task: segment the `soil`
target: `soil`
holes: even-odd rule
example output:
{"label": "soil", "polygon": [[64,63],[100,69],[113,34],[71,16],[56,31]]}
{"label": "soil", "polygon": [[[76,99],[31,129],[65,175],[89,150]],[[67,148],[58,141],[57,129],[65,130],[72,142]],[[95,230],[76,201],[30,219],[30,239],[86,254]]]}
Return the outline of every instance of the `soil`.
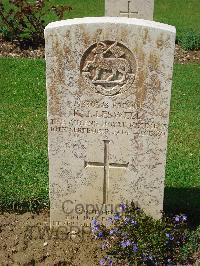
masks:
{"label": "soil", "polygon": [[[28,213],[23,214],[11,213],[5,213],[0,215],[0,265],[3,266],[51,266],[98,266],[101,258],[105,257],[105,251],[101,250],[103,240],[97,240],[92,235],[85,231],[83,231],[78,234],[68,234],[68,227],[62,227],[50,231],[49,224],[49,212],[45,211],[38,214]],[[194,261],[198,261],[192,266],[198,266],[200,262],[200,253],[194,255]],[[128,266],[120,263],[116,266]],[[75,228],[71,228],[72,232],[76,230]]]}
{"label": "soil", "polygon": [[101,249],[101,240],[96,240],[89,234],[83,233],[79,235],[67,234],[67,228],[61,228],[57,231],[49,231],[49,212],[44,213],[36,214],[29,213],[21,214],[11,214],[5,213],[0,216],[0,266],[20,265],[29,266],[35,265],[40,266],[40,265],[61,266],[67,265],[68,266],[94,266],[99,265],[99,260],[105,255]]}
{"label": "soil", "polygon": [[[4,57],[27,58],[44,58],[44,47],[40,47],[36,49],[33,49],[26,47],[21,46],[21,48],[17,42],[10,42],[0,39],[0,56]],[[175,63],[184,64],[192,63],[196,64],[200,64],[200,50],[196,51],[184,51],[180,46],[176,45],[175,56]]]}

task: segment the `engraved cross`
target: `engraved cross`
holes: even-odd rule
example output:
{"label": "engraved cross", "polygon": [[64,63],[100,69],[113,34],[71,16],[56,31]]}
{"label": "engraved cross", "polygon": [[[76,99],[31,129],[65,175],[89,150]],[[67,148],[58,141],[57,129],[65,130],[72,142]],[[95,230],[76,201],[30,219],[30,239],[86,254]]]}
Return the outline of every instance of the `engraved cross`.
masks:
{"label": "engraved cross", "polygon": [[103,204],[106,204],[108,201],[108,196],[109,178],[109,174],[110,168],[127,168],[129,164],[130,163],[122,164],[114,163],[110,163],[109,156],[109,145],[110,141],[108,140],[104,140],[104,161],[103,163],[99,162],[86,162],[85,160],[85,167],[104,167],[104,172],[103,189]]}
{"label": "engraved cross", "polygon": [[127,12],[123,11],[120,11],[120,15],[127,15],[128,17],[129,19],[131,15],[132,14],[138,14],[138,11],[132,12],[131,13],[130,6],[131,1],[128,1],[128,11]]}

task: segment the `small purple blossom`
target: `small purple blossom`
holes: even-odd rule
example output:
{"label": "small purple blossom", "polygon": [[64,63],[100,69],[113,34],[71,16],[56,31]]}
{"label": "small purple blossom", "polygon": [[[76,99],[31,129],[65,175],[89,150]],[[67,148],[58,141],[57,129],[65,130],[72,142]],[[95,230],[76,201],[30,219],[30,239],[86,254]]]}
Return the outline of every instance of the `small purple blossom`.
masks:
{"label": "small purple blossom", "polygon": [[138,251],[138,248],[137,244],[133,243],[133,251],[136,252]]}
{"label": "small purple blossom", "polygon": [[113,265],[113,262],[111,258],[109,257],[107,257],[108,265],[111,266]]}
{"label": "small purple blossom", "polygon": [[126,204],[122,203],[121,202],[120,207],[121,212],[124,212],[126,209]]}
{"label": "small purple blossom", "polygon": [[167,262],[168,263],[167,266],[173,266],[174,265],[171,259],[168,259]]}
{"label": "small purple blossom", "polygon": [[112,235],[116,234],[118,231],[118,229],[116,228],[114,228],[110,230],[109,234]]}
{"label": "small purple blossom", "polygon": [[91,223],[92,232],[95,233],[97,233],[99,230],[100,225],[98,221],[95,219],[93,219]]}
{"label": "small purple blossom", "polygon": [[114,219],[115,221],[119,221],[120,220],[120,216],[118,212],[117,214],[114,215]]}
{"label": "small purple blossom", "polygon": [[181,217],[178,215],[177,214],[174,218],[174,219],[176,222],[180,222],[181,221]]}
{"label": "small purple blossom", "polygon": [[166,233],[166,237],[170,240],[172,240],[170,241],[174,240],[174,238],[170,233]]}
{"label": "small purple blossom", "polygon": [[137,222],[133,220],[131,220],[131,224],[133,225],[137,225]]}
{"label": "small purple blossom", "polygon": [[107,265],[112,266],[113,264],[113,263],[112,259],[108,256],[107,256],[103,258],[102,258],[99,263],[99,264],[103,266],[103,265]]}
{"label": "small purple blossom", "polygon": [[91,222],[91,224],[95,226],[95,225],[99,225],[99,222],[95,219],[94,218]]}
{"label": "small purple blossom", "polygon": [[181,217],[183,222],[184,220],[184,222],[187,221],[187,216],[186,215],[182,215]]}
{"label": "small purple blossom", "polygon": [[136,221],[128,217],[126,217],[125,220],[124,220],[126,225],[131,224],[131,225],[135,225],[138,223]]}
{"label": "small purple blossom", "polygon": [[128,240],[123,240],[121,243],[121,247],[124,248],[125,248],[131,245],[131,242]]}
{"label": "small purple blossom", "polygon": [[125,224],[129,224],[130,220],[129,216],[128,218],[127,216],[124,221],[125,221]]}
{"label": "small purple blossom", "polygon": [[102,266],[106,264],[106,262],[105,258],[102,258],[99,262],[100,265]]}
{"label": "small purple blossom", "polygon": [[98,238],[102,238],[103,236],[103,232],[98,232],[97,236]]}

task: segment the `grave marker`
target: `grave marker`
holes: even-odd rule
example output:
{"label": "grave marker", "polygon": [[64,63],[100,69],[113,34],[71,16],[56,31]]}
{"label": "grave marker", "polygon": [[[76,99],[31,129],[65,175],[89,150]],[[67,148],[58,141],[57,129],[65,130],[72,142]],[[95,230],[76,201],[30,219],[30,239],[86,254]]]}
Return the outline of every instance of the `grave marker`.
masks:
{"label": "grave marker", "polygon": [[167,141],[174,50],[175,46],[175,28],[171,26],[154,22],[135,19],[103,17],[101,18],[91,18],[75,19],[51,23],[45,28],[46,50],[48,109],[48,120],[50,195],[51,208],[50,213],[52,226],[65,225],[88,225],[96,214],[103,220],[122,202],[136,202],[150,215],[157,219],[161,217],[161,212],[163,207],[164,183]]}
{"label": "grave marker", "polygon": [[106,0],[105,3],[105,16],[118,17],[138,18],[140,19],[153,20],[154,6],[154,0]]}

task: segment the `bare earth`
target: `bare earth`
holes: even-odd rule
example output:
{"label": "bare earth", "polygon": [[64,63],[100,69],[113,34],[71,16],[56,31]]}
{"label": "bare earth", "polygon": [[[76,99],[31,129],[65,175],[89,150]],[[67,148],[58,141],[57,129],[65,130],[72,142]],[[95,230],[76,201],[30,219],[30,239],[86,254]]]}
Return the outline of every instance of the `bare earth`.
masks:
{"label": "bare earth", "polygon": [[15,265],[15,266],[22,265],[26,266],[37,265],[45,265],[79,266],[77,265],[86,266],[94,266],[99,265],[99,260],[103,257],[103,253],[101,251],[101,240],[94,240],[93,237],[87,234],[83,234],[79,236],[71,235],[67,234],[66,228],[61,228],[57,231],[51,234],[48,229],[49,223],[49,213],[36,214],[26,213],[21,215],[4,213],[3,215],[0,215],[0,266],[8,265],[6,266]]}

